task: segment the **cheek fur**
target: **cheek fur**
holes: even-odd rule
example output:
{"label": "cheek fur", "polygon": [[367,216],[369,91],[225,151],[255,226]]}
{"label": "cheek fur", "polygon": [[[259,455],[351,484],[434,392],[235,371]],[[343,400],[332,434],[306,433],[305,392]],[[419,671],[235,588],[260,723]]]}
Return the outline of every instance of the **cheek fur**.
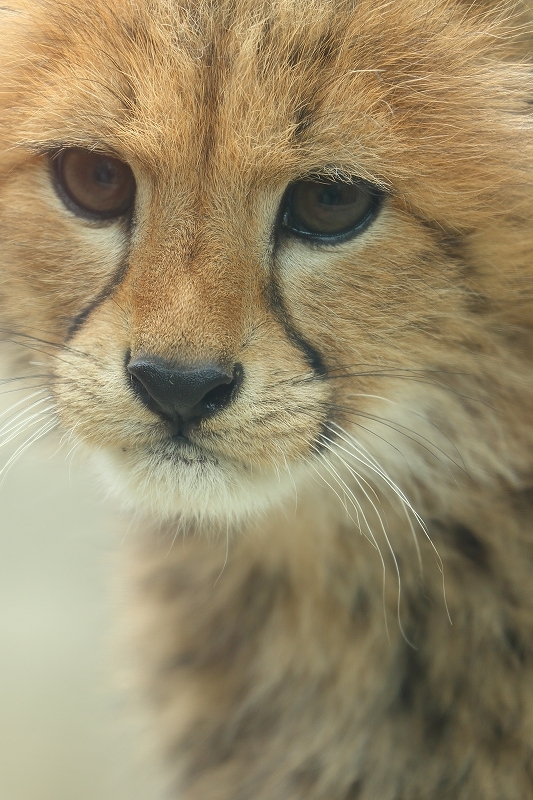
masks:
{"label": "cheek fur", "polygon": [[[9,312],[9,298],[16,295],[31,311],[29,319],[17,320],[21,332],[28,324],[41,325],[41,333],[56,333],[64,337],[70,322],[88,304],[93,301],[120,269],[126,257],[129,245],[127,232],[123,224],[112,224],[99,228],[89,223],[81,223],[77,217],[64,207],[53,189],[48,160],[37,156],[17,165],[2,184],[0,195],[0,235],[2,242],[3,285],[1,290],[5,306]],[[31,234],[26,233],[29,225],[32,229]],[[31,220],[40,221],[34,227]]]}

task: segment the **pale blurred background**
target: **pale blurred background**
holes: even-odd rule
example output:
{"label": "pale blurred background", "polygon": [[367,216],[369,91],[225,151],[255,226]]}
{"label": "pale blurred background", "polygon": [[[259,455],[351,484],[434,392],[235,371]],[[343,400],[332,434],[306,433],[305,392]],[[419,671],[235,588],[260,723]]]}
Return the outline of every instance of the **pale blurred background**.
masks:
{"label": "pale blurred background", "polygon": [[[112,554],[120,550],[122,534],[112,504],[106,504],[87,465],[66,446],[56,453],[60,437],[53,433],[31,447],[0,480],[0,800],[153,800],[145,765],[137,755],[136,737],[113,672],[111,652],[112,604],[110,597]],[[24,437],[0,448],[0,468],[4,465]],[[0,395],[0,414],[23,395],[5,392]]]}

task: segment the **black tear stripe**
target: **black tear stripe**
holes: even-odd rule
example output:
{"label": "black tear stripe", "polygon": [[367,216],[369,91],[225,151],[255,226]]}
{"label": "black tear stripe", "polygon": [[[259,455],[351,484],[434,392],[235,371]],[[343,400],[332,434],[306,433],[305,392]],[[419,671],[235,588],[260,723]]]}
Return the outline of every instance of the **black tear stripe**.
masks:
{"label": "black tear stripe", "polygon": [[[130,254],[131,248],[128,246],[126,253],[118,268],[103,289],[79,314],[75,316],[69,327],[65,342],[66,345],[84,324],[93,311],[101,305],[104,301],[110,297],[123,280],[128,270],[130,262]],[[129,221],[128,228],[129,237],[131,243],[131,234],[135,224],[135,219]]]}
{"label": "black tear stripe", "polygon": [[98,295],[75,317],[70,326],[64,343],[67,344],[80,329],[94,310],[113,294],[114,290],[118,287],[126,275],[129,265],[129,252],[119,267],[108,283]]}
{"label": "black tear stripe", "polygon": [[[268,302],[276,317],[283,327],[290,342],[302,352],[306,361],[314,373],[317,380],[327,376],[327,369],[320,353],[305,338],[298,330],[291,319],[290,315],[285,306],[278,283],[273,273],[268,289]],[[326,448],[326,443],[332,441],[332,432],[328,414],[320,426],[320,430],[314,443],[315,449],[318,453],[322,453]]]}
{"label": "black tear stripe", "polygon": [[269,304],[279,322],[281,323],[289,340],[302,352],[307,362],[315,374],[317,378],[325,377],[327,370],[325,364],[321,355],[304,337],[295,326],[285,306],[276,277],[272,275],[269,287],[268,296]]}

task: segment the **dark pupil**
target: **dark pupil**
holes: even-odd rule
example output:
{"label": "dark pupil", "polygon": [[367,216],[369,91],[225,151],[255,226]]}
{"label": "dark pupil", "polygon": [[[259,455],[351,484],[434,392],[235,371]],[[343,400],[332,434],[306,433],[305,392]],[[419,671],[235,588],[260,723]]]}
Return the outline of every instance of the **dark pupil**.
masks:
{"label": "dark pupil", "polygon": [[343,199],[340,192],[338,187],[333,186],[322,189],[319,193],[318,202],[324,205],[336,205],[343,204]]}
{"label": "dark pupil", "polygon": [[109,161],[101,161],[95,166],[94,175],[95,182],[105,185],[116,184],[117,182],[117,176],[116,169],[111,165]]}

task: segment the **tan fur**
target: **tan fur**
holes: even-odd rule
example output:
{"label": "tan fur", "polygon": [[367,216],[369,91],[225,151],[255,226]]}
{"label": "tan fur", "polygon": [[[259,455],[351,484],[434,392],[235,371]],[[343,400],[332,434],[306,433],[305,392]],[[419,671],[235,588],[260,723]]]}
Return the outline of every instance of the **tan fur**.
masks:
{"label": "tan fur", "polygon": [[[130,608],[138,630],[141,685],[153,706],[156,736],[168,766],[168,796],[190,800],[519,800],[533,796],[533,375],[533,156],[530,3],[403,0],[380,4],[369,0],[199,0],[11,1],[0,9],[0,300],[4,335],[45,363],[45,382],[62,425],[89,446],[121,495],[143,522],[129,569],[135,588]],[[235,402],[197,428],[190,457],[177,457],[167,427],[131,393],[124,367],[127,352],[187,362],[243,363],[245,380]],[[315,173],[362,178],[387,191],[382,210],[367,231],[341,245],[316,247],[276,234],[277,211],[288,184]],[[132,167],[138,185],[134,224],[85,222],[65,208],[53,189],[47,153],[71,145],[113,153]],[[326,372],[314,371],[302,341],[320,355]]]}

